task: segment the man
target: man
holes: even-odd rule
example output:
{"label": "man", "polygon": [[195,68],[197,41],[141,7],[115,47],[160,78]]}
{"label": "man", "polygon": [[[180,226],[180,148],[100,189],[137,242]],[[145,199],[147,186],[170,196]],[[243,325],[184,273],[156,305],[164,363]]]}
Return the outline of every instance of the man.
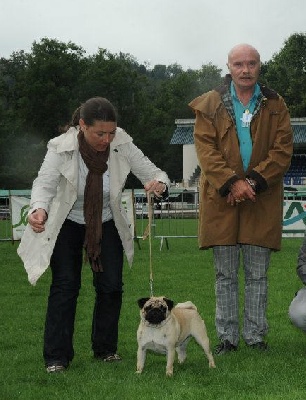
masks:
{"label": "man", "polygon": [[289,113],[282,97],[272,90],[257,82],[261,65],[259,52],[249,44],[239,44],[229,52],[227,64],[230,74],[226,76],[224,86],[211,91],[193,100],[190,104],[196,115],[194,137],[199,164],[201,168],[200,201],[199,245],[201,249],[213,248],[216,282],[216,330],[220,341],[215,350],[216,354],[223,354],[237,349],[239,338],[238,275],[241,252],[245,276],[244,303],[244,314],[242,335],[247,346],[261,350],[267,350],[267,344],[264,340],[268,327],[266,316],[267,294],[267,274],[270,258],[271,250],[280,250],[281,244],[283,200],[283,177],[290,164],[293,148]]}
{"label": "man", "polygon": [[[306,288],[305,286],[299,290],[294,298],[291,303],[289,309],[289,317],[291,321],[295,326],[301,330],[306,333]],[[304,239],[299,251],[297,263],[297,273],[303,284],[306,285],[306,232],[305,234]]]}

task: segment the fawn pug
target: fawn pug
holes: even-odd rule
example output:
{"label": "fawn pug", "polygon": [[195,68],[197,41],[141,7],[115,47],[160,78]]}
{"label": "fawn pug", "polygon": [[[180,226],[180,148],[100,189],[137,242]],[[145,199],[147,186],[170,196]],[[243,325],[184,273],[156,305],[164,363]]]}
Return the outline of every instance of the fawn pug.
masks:
{"label": "fawn pug", "polygon": [[144,367],[147,350],[152,350],[156,352],[165,354],[167,355],[166,376],[173,376],[173,366],[176,350],[179,363],[183,363],[186,358],[186,346],[192,336],[203,349],[209,361],[209,367],[215,368],[214,359],[210,349],[209,340],[204,322],[199,314],[195,305],[191,302],[180,303],[175,306],[173,301],[164,297],[152,297],[139,299],[138,304],[140,308],[140,316],[141,320],[137,332],[138,349],[137,354],[137,373],[141,373]]}

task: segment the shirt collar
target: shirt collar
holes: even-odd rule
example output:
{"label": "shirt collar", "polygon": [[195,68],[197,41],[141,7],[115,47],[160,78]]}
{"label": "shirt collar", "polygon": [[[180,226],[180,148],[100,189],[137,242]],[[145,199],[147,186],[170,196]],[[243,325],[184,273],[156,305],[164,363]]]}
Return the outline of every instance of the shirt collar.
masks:
{"label": "shirt collar", "polygon": [[[250,102],[252,102],[256,100],[260,94],[261,92],[260,87],[258,83],[256,83],[254,89],[253,94],[250,100]],[[236,91],[233,81],[231,81],[230,88],[231,95],[234,99],[239,101]]]}

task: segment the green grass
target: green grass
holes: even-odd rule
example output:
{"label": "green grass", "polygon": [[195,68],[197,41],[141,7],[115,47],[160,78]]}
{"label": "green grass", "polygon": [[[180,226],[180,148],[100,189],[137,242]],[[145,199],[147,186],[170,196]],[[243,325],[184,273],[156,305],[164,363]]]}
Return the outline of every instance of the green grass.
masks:
{"label": "green grass", "polygon": [[[297,253],[302,239],[283,239],[283,251],[273,254],[269,274],[269,298],[268,315],[270,330],[267,338],[271,350],[263,355],[247,348],[241,340],[238,352],[215,358],[217,368],[209,371],[208,362],[199,346],[193,341],[189,344],[186,361],[182,366],[175,362],[173,379],[165,376],[166,356],[148,353],[143,375],[136,375],[136,332],[139,321],[139,310],[136,302],[138,298],[150,295],[148,241],[141,242],[141,248],[135,247],[135,262],[131,270],[125,265],[124,274],[125,287],[123,308],[120,323],[119,352],[124,361],[117,364],[103,364],[93,359],[90,346],[90,334],[93,303],[93,292],[89,267],[85,266],[83,270],[83,283],[79,299],[75,332],[75,358],[67,372],[48,376],[43,367],[42,352],[43,329],[50,276],[49,271],[40,279],[35,287],[30,286],[21,262],[16,254],[17,244],[13,245],[8,242],[0,242],[1,261],[0,272],[0,322],[1,326],[0,345],[0,400],[50,399],[73,400],[118,399],[128,400],[179,399],[258,400],[281,399],[300,400],[305,398],[306,388],[305,372],[306,362],[306,337],[289,323],[287,312],[295,292],[301,285],[295,273]],[[165,295],[177,302],[189,300],[194,302],[205,320],[212,347],[217,343],[214,325],[214,276],[211,251],[198,251],[196,239],[169,239],[169,251],[164,246],[160,252],[160,240],[153,239],[153,283],[154,295]]]}
{"label": "green grass", "polygon": [[12,235],[11,220],[6,219],[8,220],[0,220],[0,239],[11,239],[12,237]]}

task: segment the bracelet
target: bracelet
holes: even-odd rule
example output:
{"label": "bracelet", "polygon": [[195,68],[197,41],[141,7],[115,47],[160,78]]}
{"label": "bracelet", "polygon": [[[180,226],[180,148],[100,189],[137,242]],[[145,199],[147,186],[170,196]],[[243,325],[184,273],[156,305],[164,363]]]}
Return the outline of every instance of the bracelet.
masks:
{"label": "bracelet", "polygon": [[167,186],[164,182],[160,181],[157,181],[160,183],[164,185],[164,189],[161,193],[162,195],[165,191],[166,193],[167,187]]}
{"label": "bracelet", "polygon": [[255,181],[248,178],[245,179],[245,180],[251,187],[255,192],[256,189],[256,183]]}

